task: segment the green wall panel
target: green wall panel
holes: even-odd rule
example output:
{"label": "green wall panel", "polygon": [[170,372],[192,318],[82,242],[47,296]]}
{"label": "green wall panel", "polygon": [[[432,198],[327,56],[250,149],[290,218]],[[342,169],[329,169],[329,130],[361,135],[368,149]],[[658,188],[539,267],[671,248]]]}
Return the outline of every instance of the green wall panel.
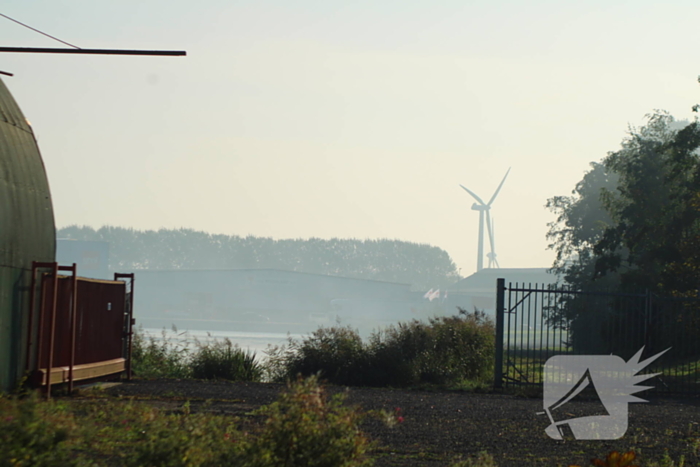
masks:
{"label": "green wall panel", "polygon": [[20,378],[25,365],[29,293],[32,261],[55,261],[55,225],[47,176],[32,129],[4,83],[0,79],[0,391],[10,389]]}

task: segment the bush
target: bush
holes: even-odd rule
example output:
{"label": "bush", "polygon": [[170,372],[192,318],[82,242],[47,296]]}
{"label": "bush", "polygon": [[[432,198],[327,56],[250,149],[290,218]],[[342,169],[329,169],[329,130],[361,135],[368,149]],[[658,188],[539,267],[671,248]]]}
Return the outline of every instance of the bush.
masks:
{"label": "bush", "polygon": [[192,356],[190,364],[193,377],[199,379],[222,379],[234,381],[260,381],[263,373],[262,367],[256,361],[254,352],[244,351],[237,346],[233,345],[229,339],[198,346],[197,352]]}
{"label": "bush", "polygon": [[356,385],[358,372],[362,366],[362,362],[366,355],[363,344],[358,332],[348,327],[335,326],[330,328],[319,328],[301,342],[290,339],[286,348],[277,348],[269,352],[268,366],[272,368],[273,379],[282,380],[293,380],[297,375],[310,376],[320,373],[326,379],[336,384]]}
{"label": "bush", "polygon": [[481,312],[467,313],[460,309],[460,316],[432,318],[427,323],[415,320],[408,323],[402,323],[372,334],[367,345],[362,342],[357,332],[347,327],[320,328],[300,342],[290,340],[287,346],[269,351],[270,374],[277,379],[290,379],[299,374],[306,376],[318,374],[333,384],[401,387],[420,384],[457,385],[467,380],[478,381],[488,378],[492,369],[495,350],[494,324]]}
{"label": "bush", "polygon": [[242,455],[235,464],[247,467],[306,466],[348,467],[371,465],[372,461],[367,457],[367,452],[371,445],[369,441],[357,427],[364,416],[358,409],[344,406],[342,395],[337,395],[329,400],[323,388],[319,386],[317,377],[312,377],[305,380],[300,378],[290,385],[287,392],[281,396],[277,402],[258,410],[255,414],[267,417],[263,428],[256,438],[244,448]]}
{"label": "bush", "polygon": [[408,323],[402,323],[372,336],[368,347],[372,370],[366,375],[364,383],[370,385],[383,385],[402,386],[425,383],[443,385],[457,384],[464,380],[482,380],[489,377],[492,369],[495,347],[494,329],[492,323],[483,313],[477,312],[470,314],[460,310],[460,316],[433,318],[426,323],[414,320]]}

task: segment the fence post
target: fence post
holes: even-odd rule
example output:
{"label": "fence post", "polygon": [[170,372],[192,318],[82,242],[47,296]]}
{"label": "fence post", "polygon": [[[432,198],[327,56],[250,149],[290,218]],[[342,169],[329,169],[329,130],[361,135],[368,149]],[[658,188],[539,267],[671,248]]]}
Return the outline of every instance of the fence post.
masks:
{"label": "fence post", "polygon": [[495,349],[494,380],[494,388],[498,389],[502,388],[503,376],[503,358],[504,320],[505,302],[504,298],[505,286],[505,278],[497,278],[497,285],[496,308],[496,326]]}

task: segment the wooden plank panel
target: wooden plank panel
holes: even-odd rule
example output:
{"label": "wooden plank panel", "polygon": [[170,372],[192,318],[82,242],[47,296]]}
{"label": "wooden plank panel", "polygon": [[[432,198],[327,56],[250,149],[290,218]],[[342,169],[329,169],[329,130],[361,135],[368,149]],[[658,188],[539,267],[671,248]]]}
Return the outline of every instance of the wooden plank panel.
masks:
{"label": "wooden plank panel", "polygon": [[[73,366],[73,380],[77,381],[115,374],[125,371],[126,366],[124,357],[116,359]],[[50,373],[50,384],[66,383],[69,379],[69,366],[53,367]],[[44,367],[43,369],[38,370],[40,382],[44,380],[47,371]]]}

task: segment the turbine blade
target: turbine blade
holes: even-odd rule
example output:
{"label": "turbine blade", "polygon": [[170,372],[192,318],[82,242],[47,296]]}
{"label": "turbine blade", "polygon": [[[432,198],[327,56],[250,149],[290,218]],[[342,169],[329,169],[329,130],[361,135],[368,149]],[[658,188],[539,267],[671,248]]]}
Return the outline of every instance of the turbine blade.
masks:
{"label": "turbine blade", "polygon": [[485,205],[485,204],[482,199],[470,190],[460,184],[460,186],[479,202],[481,205]]}
{"label": "turbine blade", "polygon": [[509,168],[500,184],[495,192],[487,205],[490,206],[493,202],[497,196],[505,181],[508,175],[511,168]]}

